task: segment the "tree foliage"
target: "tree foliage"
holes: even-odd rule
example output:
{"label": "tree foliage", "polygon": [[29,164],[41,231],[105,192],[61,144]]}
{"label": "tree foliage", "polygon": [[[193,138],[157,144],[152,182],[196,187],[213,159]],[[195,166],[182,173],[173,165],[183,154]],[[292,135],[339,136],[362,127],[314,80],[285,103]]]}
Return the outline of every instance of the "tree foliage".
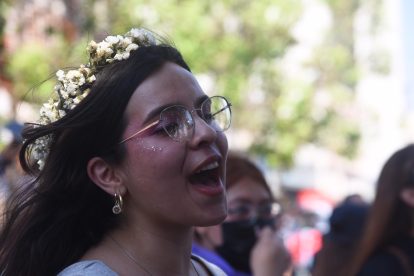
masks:
{"label": "tree foliage", "polygon": [[[183,54],[195,73],[208,76],[214,85],[212,93],[225,95],[231,99],[234,111],[233,131],[244,129],[249,132],[253,142],[248,148],[252,153],[264,156],[272,166],[291,167],[295,151],[304,143],[314,143],[331,149],[349,158],[356,154],[359,138],[359,133],[356,122],[347,113],[352,102],[354,89],[359,77],[353,49],[353,20],[360,3],[356,0],[322,0],[329,8],[334,19],[332,28],[325,38],[322,46],[315,51],[304,67],[309,67],[316,76],[311,83],[287,78],[283,62],[284,56],[296,42],[291,34],[293,28],[302,15],[302,0],[264,0],[260,1],[232,0],[215,1],[165,0],[154,0],[150,2],[142,0],[96,0],[78,1],[64,0],[69,18],[78,31],[78,41],[70,44],[62,35],[47,53],[35,47],[23,47],[10,57],[9,72],[21,86],[16,89],[25,92],[39,76],[44,78],[69,62],[73,65],[86,61],[79,58],[87,40],[94,37],[98,39],[110,33],[123,33],[131,27],[146,27],[172,39]],[[332,99],[328,105],[322,108],[314,103],[322,92]],[[50,91],[51,87],[46,87],[44,91]]]}

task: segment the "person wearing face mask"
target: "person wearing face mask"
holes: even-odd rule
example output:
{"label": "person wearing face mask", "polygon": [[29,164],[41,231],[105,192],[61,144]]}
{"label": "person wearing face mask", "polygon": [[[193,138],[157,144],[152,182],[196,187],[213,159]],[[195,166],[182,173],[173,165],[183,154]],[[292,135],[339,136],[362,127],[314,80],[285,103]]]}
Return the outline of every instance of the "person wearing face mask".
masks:
{"label": "person wearing face mask", "polygon": [[[219,266],[230,275],[244,275],[265,276],[286,275],[290,266],[290,257],[284,245],[277,232],[277,218],[272,212],[272,207],[275,202],[272,192],[263,174],[257,166],[243,154],[235,152],[230,152],[227,161],[226,178],[228,213],[226,220],[221,225],[204,228],[196,228],[196,234],[195,245],[192,252],[200,252],[199,245],[210,250],[209,255],[214,257],[210,258],[201,252],[202,256]],[[221,264],[225,261],[225,267]]]}

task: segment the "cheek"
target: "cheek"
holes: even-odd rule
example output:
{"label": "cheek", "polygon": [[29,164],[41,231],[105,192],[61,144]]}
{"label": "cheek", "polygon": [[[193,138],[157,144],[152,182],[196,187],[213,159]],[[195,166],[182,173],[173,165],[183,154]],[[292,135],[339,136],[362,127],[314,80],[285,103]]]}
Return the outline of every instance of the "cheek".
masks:
{"label": "cheek", "polygon": [[228,148],[228,143],[226,135],[222,132],[218,132],[217,143],[220,151],[223,156],[227,156]]}
{"label": "cheek", "polygon": [[181,165],[184,159],[184,152],[181,148],[180,144],[173,142],[175,144],[159,143],[153,143],[149,140],[143,139],[137,139],[128,149],[128,161],[129,171],[138,179],[144,178],[147,180],[154,179],[158,179],[167,175],[176,174],[181,171]]}
{"label": "cheek", "polygon": [[150,154],[156,152],[160,152],[164,151],[164,147],[150,143],[142,139],[138,139],[136,143],[136,147],[134,149],[137,153],[141,155]]}
{"label": "cheek", "polygon": [[[129,198],[130,207],[144,210],[152,209],[154,205],[159,206],[155,209],[170,210],[172,207],[167,205],[171,203],[171,198],[176,198],[183,194],[185,186],[181,184],[185,181],[182,172],[182,166],[184,155],[184,150],[179,150],[179,145],[174,145],[164,146],[159,143],[153,144],[146,143],[138,143],[128,148],[126,171],[127,171],[125,184],[127,187]],[[169,207],[161,207],[166,205]]]}

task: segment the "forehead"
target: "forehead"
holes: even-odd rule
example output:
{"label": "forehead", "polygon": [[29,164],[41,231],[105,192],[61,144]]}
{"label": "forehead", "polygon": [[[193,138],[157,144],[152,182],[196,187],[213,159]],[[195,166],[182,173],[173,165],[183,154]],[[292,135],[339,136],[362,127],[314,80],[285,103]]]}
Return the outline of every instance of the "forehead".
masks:
{"label": "forehead", "polygon": [[150,76],[143,82],[139,85],[133,94],[127,106],[126,113],[128,118],[143,118],[152,110],[160,106],[170,104],[179,104],[190,107],[193,107],[196,100],[205,95],[194,76],[194,75],[185,69],[173,63],[167,62],[156,72]]}
{"label": "forehead", "polygon": [[259,203],[265,201],[271,200],[271,197],[267,190],[264,188],[262,184],[252,179],[248,178],[242,178],[232,186],[227,192],[227,197],[229,202],[237,201],[241,200],[245,201],[249,201],[255,203]]}

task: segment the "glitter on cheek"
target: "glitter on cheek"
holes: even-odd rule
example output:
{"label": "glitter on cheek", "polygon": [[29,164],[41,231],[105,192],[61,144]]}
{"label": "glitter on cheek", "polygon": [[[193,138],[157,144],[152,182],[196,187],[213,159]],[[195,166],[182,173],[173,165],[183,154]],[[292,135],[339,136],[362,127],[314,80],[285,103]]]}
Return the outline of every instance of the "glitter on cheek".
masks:
{"label": "glitter on cheek", "polygon": [[149,147],[144,147],[144,149],[154,151],[154,152],[158,151],[162,151],[162,148],[157,146],[151,146]]}
{"label": "glitter on cheek", "polygon": [[147,142],[143,142],[145,141],[142,139],[138,139],[136,142],[136,144],[140,146],[140,150],[142,151],[146,151],[159,152],[163,150],[163,148],[158,146],[151,145]]}

